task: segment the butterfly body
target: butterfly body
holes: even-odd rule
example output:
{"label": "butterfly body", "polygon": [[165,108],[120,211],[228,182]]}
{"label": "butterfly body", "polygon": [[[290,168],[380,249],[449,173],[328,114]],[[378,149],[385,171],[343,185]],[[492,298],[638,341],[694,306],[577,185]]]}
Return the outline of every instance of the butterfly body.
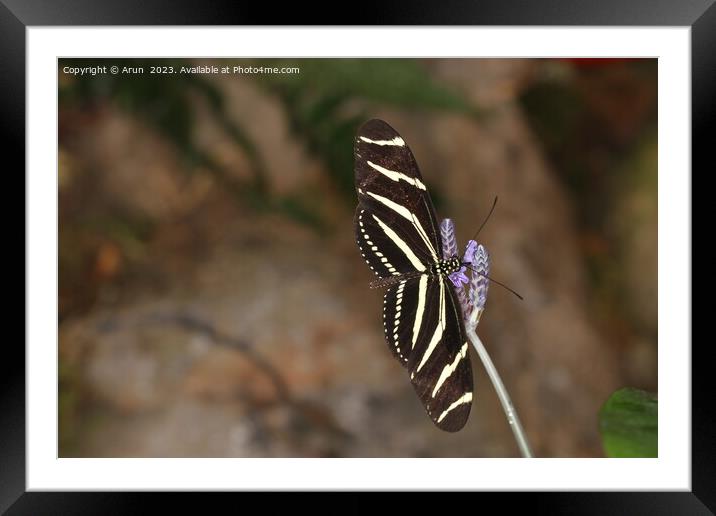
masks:
{"label": "butterfly body", "polygon": [[395,358],[408,370],[411,383],[434,424],[444,431],[458,431],[465,425],[471,408],[473,386],[472,373],[461,307],[449,275],[461,270],[464,265],[458,257],[443,257],[441,237],[431,199],[412,153],[401,136],[382,120],[370,120],[359,129],[354,146],[356,188],[359,201],[354,220],[356,240],[362,256],[378,278],[370,286],[385,288],[383,304],[383,324],[386,341]]}
{"label": "butterfly body", "polygon": [[440,260],[436,263],[430,265],[430,273],[434,275],[440,274],[445,275],[449,275],[460,270],[463,266],[462,262],[457,258],[452,258],[448,259],[444,259]]}

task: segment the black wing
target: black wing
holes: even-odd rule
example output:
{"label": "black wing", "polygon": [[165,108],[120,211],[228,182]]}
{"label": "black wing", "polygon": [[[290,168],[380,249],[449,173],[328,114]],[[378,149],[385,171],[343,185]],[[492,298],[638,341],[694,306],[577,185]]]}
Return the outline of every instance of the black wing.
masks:
{"label": "black wing", "polygon": [[407,365],[414,388],[434,423],[443,430],[453,432],[460,430],[466,423],[472,405],[473,387],[472,371],[469,355],[469,348],[463,325],[461,309],[451,282],[444,276],[428,276],[425,309],[420,315],[421,325],[415,344],[411,349]]}
{"label": "black wing", "polygon": [[388,288],[384,296],[383,315],[385,337],[389,348],[395,357],[410,373],[411,381],[429,416],[438,427],[447,431],[458,431],[465,425],[470,412],[473,387],[472,373],[467,340],[463,329],[461,309],[450,281],[443,276],[433,276],[425,274],[415,278],[408,278]]}
{"label": "black wing", "polygon": [[356,188],[359,202],[355,217],[355,231],[358,244],[365,259],[379,277],[425,271],[440,258],[441,243],[433,207],[412,153],[399,134],[386,123],[380,120],[370,120],[359,129],[354,146]]}

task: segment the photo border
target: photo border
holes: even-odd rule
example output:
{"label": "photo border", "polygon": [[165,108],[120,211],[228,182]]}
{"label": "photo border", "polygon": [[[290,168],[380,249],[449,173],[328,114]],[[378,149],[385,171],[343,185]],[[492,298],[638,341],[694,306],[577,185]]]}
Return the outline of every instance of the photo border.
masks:
{"label": "photo border", "polygon": [[[362,8],[350,25],[363,25],[377,22],[389,25],[585,25],[682,25],[691,27],[692,115],[692,169],[700,167],[704,176],[712,170],[710,129],[714,127],[716,79],[716,10],[712,0],[679,2],[635,0],[626,5],[612,1],[594,2],[543,1],[524,4],[516,0],[476,4],[406,2],[403,8],[362,3]],[[108,2],[99,6],[83,1],[53,2],[6,0],[0,3],[0,89],[3,93],[2,108],[6,152],[25,170],[25,67],[26,27],[43,25],[253,25],[307,22],[316,26],[315,13],[291,7],[279,13],[261,13],[255,6],[244,12],[234,3],[219,2],[208,9],[203,3],[173,2],[171,12],[163,11],[159,2]],[[704,346],[692,346],[692,406],[700,408],[692,411],[692,492],[634,493],[532,493],[519,496],[500,496],[500,503],[507,507],[521,500],[531,504],[538,500],[542,510],[581,512],[650,510],[655,513],[704,512],[705,507],[716,508],[716,496],[709,485],[716,478],[714,409],[705,369],[710,362]],[[0,465],[0,512],[10,507],[16,514],[58,512],[103,512],[140,506],[143,495],[128,493],[54,493],[26,492],[25,439],[25,356],[19,346],[8,343],[0,367]],[[346,25],[346,20],[327,20],[325,24]],[[23,263],[29,259],[23,246]]]}

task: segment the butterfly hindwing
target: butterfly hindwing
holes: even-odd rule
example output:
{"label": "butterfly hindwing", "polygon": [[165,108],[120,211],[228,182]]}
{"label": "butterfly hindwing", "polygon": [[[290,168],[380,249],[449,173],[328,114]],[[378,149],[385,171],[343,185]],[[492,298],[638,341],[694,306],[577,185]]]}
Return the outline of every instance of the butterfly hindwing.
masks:
{"label": "butterfly hindwing", "polygon": [[404,367],[408,367],[408,363],[413,349],[418,339],[422,328],[423,316],[425,309],[429,280],[428,274],[406,279],[387,289],[384,295],[383,306],[383,321],[386,340],[389,348],[395,357]]}
{"label": "butterfly hindwing", "polygon": [[463,326],[461,310],[451,283],[445,276],[431,276],[429,282],[421,330],[415,345],[411,352],[408,363],[412,383],[416,392],[434,423],[441,429],[454,432],[460,430],[466,422],[471,408],[473,385],[472,372],[469,354],[469,348]]}

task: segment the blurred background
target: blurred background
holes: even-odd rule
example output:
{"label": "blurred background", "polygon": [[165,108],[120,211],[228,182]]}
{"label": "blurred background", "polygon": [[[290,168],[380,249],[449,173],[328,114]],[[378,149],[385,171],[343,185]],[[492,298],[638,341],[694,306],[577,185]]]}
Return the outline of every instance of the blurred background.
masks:
{"label": "blurred background", "polygon": [[[400,132],[416,156],[440,217],[453,217],[462,245],[477,230],[496,195],[501,200],[479,239],[491,252],[493,276],[523,294],[524,302],[493,285],[478,331],[512,396],[537,457],[604,457],[598,426],[598,412],[612,391],[624,386],[657,391],[657,61],[653,59],[489,59],[59,60],[59,454],[64,457],[265,457],[518,456],[517,449],[494,392],[474,352],[475,400],[468,425],[458,434],[443,433],[430,422],[401,365],[392,358],[382,335],[381,292],[367,288],[372,276],[355,246],[352,221],[354,209],[352,142],[358,125],[371,118],[382,118]],[[298,67],[300,74],[149,74],[150,66],[212,66]],[[144,73],[81,76],[62,73],[65,66],[114,65],[144,68]]]}

